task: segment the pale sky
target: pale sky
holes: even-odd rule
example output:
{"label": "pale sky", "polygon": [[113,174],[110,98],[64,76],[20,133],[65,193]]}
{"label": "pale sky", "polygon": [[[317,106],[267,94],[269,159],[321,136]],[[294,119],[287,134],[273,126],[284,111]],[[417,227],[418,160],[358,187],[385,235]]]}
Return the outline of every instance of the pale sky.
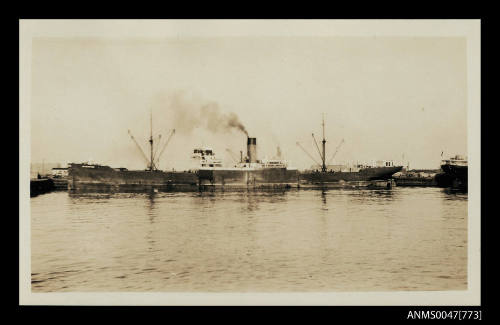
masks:
{"label": "pale sky", "polygon": [[230,163],[227,147],[238,155],[240,150],[246,150],[246,136],[237,130],[212,132],[201,121],[200,108],[208,104],[217,107],[221,114],[235,113],[251,136],[257,137],[257,158],[272,157],[279,145],[284,156],[294,167],[307,168],[314,163],[296,144],[297,140],[319,160],[310,134],[314,132],[320,142],[322,112],[325,116],[328,159],[342,139],[346,140],[332,163],[380,160],[385,159],[400,163],[404,153],[404,164],[410,163],[410,168],[438,168],[442,150],[445,157],[457,154],[467,155],[467,109],[466,38],[414,37],[217,37],[210,38],[118,39],[51,38],[34,38],[32,45],[31,162],[78,162],[91,160],[116,167],[144,169],[145,162],[127,133],[129,128],[144,149],[148,151],[149,119],[152,108],[154,134],[161,133],[164,140],[173,127],[176,131],[160,161],[160,169],[184,169],[195,146],[211,146],[219,157]]}

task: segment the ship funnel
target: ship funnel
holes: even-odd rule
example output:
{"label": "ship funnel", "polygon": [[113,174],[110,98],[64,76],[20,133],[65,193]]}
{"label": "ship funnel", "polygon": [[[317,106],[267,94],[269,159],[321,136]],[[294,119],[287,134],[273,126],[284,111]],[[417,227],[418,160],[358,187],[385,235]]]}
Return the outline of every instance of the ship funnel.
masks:
{"label": "ship funnel", "polygon": [[256,142],[256,138],[247,137],[247,151],[248,161],[251,163],[256,163],[257,161]]}

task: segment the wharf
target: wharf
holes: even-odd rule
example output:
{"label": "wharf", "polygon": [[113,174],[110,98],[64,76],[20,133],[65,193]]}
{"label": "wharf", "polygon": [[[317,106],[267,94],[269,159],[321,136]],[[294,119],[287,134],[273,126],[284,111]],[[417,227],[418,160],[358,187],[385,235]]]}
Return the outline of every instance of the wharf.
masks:
{"label": "wharf", "polygon": [[30,197],[31,197],[44,193],[48,192],[54,189],[54,184],[52,180],[50,179],[31,179],[30,182]]}
{"label": "wharf", "polygon": [[68,182],[67,178],[42,178],[40,179],[30,179],[30,197],[56,190],[68,190]]}

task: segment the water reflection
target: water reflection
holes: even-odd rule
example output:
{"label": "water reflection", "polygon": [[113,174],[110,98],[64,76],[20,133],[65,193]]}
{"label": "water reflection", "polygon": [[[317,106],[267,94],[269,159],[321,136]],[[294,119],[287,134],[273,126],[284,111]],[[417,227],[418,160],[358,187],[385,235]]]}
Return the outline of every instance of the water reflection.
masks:
{"label": "water reflection", "polygon": [[249,212],[256,212],[259,208],[259,198],[253,195],[245,195],[247,196],[243,196],[243,200],[246,204],[246,206],[244,206],[245,210]]}
{"label": "water reflection", "polygon": [[348,197],[351,202],[356,203],[364,203],[375,202],[378,204],[389,204],[398,198],[397,190],[392,189],[386,190],[379,190],[381,189],[373,190],[369,190],[361,189],[363,190],[350,189],[345,190],[341,190],[342,193]]}
{"label": "water reflection", "polygon": [[154,217],[155,207],[155,199],[157,195],[154,191],[152,191],[146,195],[147,199],[148,214],[150,217],[150,221],[152,222]]}
{"label": "water reflection", "polygon": [[[278,204],[287,201],[287,191],[279,190],[272,191],[268,190],[269,191],[249,191],[227,192],[223,195],[229,199],[233,200],[239,204],[242,211],[252,212],[256,212],[260,209],[260,204],[263,203]],[[213,199],[217,201],[220,199],[220,192],[217,194],[212,193]]]}
{"label": "water reflection", "polygon": [[[85,193],[55,192],[31,199],[32,268],[34,284],[33,290],[37,292],[58,291],[220,291],[240,291],[433,290],[462,290],[467,287],[467,195],[434,188],[396,188],[389,190],[331,189],[317,190],[214,192]],[[53,272],[76,270],[55,276]]]}
{"label": "water reflection", "polygon": [[322,210],[327,211],[328,211],[327,202],[327,190],[323,190],[325,189],[321,190],[321,196],[322,206]]}
{"label": "water reflection", "polygon": [[447,200],[467,200],[468,196],[468,192],[467,190],[455,189],[449,188],[445,188],[441,190]]}
{"label": "water reflection", "polygon": [[115,194],[111,192],[80,192],[68,191],[68,197],[73,201],[71,202],[77,203],[81,201],[96,200],[107,200],[113,197]]}
{"label": "water reflection", "polygon": [[156,242],[154,239],[155,222],[156,213],[155,208],[155,199],[157,194],[153,191],[149,192],[146,197],[147,199],[146,205],[147,209],[147,214],[149,217],[149,228],[147,232],[146,239],[148,244],[148,248],[149,252],[154,250],[154,246]]}

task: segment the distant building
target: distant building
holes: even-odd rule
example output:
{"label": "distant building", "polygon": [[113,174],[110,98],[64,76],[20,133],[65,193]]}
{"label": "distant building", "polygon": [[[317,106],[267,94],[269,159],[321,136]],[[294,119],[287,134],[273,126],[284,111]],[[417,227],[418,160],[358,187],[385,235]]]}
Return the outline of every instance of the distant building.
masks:
{"label": "distant building", "polygon": [[383,160],[377,160],[375,166],[378,167],[394,167],[394,165],[393,161]]}
{"label": "distant building", "polygon": [[51,173],[53,177],[67,177],[68,175],[68,168],[64,168],[56,167],[57,168],[52,168],[52,173]]}

